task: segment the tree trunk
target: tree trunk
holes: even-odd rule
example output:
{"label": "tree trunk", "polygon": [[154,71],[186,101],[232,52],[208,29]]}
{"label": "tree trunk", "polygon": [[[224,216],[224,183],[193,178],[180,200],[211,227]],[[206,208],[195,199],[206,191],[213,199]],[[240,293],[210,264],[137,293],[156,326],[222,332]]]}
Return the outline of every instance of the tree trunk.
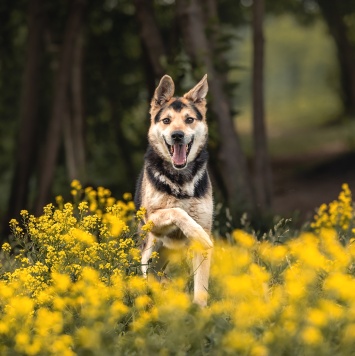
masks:
{"label": "tree trunk", "polygon": [[161,78],[165,73],[166,52],[163,41],[154,17],[153,5],[151,0],[134,0],[136,11],[136,17],[140,26],[140,35],[147,54],[154,72],[156,78]]}
{"label": "tree trunk", "polygon": [[206,27],[203,20],[203,16],[201,4],[198,0],[177,0],[177,8],[186,51],[196,66],[201,66],[208,73],[209,79],[209,86],[212,99],[211,107],[217,119],[220,139],[219,158],[221,172],[225,188],[228,195],[228,203],[234,217],[245,211],[251,212],[254,206],[251,186],[245,156],[242,151],[239,139],[234,127],[229,101],[223,89],[223,80],[221,76],[214,67],[212,54],[205,31]]}
{"label": "tree trunk", "polygon": [[72,155],[74,156],[75,164],[75,171],[70,179],[79,179],[82,183],[86,183],[86,161],[85,132],[83,97],[83,54],[84,44],[83,31],[81,30],[78,36],[73,55],[73,59],[70,92],[71,104],[71,115],[72,121],[71,125],[73,141],[73,150]]}
{"label": "tree trunk", "polygon": [[342,85],[344,109],[346,114],[354,115],[355,113],[355,50],[353,45],[348,37],[348,30],[344,21],[345,14],[342,13],[340,7],[343,4],[339,1],[329,0],[317,0],[330,32],[335,42],[339,64],[341,84]]}
{"label": "tree trunk", "polygon": [[54,91],[54,96],[51,116],[45,142],[44,151],[44,155],[39,177],[39,191],[36,203],[36,214],[40,214],[44,205],[48,203],[50,190],[54,176],[58,152],[60,147],[62,128],[67,102],[67,92],[71,71],[71,67],[73,58],[74,46],[80,30],[82,22],[85,0],[72,0],[70,3],[70,12],[66,27],[63,44],[61,49],[59,67],[56,76]]}
{"label": "tree trunk", "polygon": [[254,0],[252,8],[253,47],[253,72],[252,87],[253,109],[253,127],[254,143],[255,165],[255,186],[257,207],[260,213],[270,211],[271,207],[272,193],[272,179],[270,162],[267,144],[267,131],[265,121],[263,86],[264,86],[264,75],[263,71],[264,59],[264,40],[263,27],[264,5],[264,0]]}
{"label": "tree trunk", "polygon": [[76,179],[78,178],[77,174],[77,167],[74,138],[72,118],[69,106],[69,98],[64,102],[65,106],[62,108],[63,112],[63,137],[64,141],[65,159],[67,171],[68,176],[70,180]]}
{"label": "tree trunk", "polygon": [[17,147],[14,176],[12,182],[10,197],[4,224],[7,233],[8,222],[12,217],[17,217],[21,209],[25,209],[27,206],[29,180],[35,166],[34,162],[36,143],[36,135],[38,124],[39,86],[40,68],[40,60],[42,52],[41,41],[41,37],[43,30],[43,14],[40,0],[30,0],[29,5],[28,30],[28,37],[27,58],[24,71],[22,90],[19,135],[16,147]]}

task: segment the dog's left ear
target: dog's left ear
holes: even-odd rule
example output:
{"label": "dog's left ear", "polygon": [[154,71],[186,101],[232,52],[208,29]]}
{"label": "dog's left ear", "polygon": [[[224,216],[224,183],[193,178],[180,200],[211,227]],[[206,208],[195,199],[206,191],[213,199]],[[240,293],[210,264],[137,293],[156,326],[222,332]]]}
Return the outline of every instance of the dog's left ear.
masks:
{"label": "dog's left ear", "polygon": [[163,106],[162,105],[171,99],[174,94],[175,88],[174,82],[173,81],[171,77],[167,75],[164,75],[161,79],[159,84],[155,91],[153,98],[151,102],[151,108]]}
{"label": "dog's left ear", "polygon": [[205,100],[206,94],[207,96],[208,89],[207,74],[205,74],[201,81],[193,88],[187,93],[183,97],[189,100],[190,100],[195,103],[199,103]]}

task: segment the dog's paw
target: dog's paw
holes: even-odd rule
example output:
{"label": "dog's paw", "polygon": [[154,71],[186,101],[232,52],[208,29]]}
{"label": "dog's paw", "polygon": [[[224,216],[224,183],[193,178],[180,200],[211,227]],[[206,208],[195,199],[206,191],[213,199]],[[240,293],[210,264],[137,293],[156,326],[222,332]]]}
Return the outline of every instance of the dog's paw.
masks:
{"label": "dog's paw", "polygon": [[194,303],[200,306],[201,307],[206,307],[207,305],[208,293],[205,291],[196,292],[193,300],[193,304]]}
{"label": "dog's paw", "polygon": [[193,236],[193,240],[204,249],[209,249],[213,248],[214,245],[213,242],[208,234],[201,228],[196,231],[195,231]]}

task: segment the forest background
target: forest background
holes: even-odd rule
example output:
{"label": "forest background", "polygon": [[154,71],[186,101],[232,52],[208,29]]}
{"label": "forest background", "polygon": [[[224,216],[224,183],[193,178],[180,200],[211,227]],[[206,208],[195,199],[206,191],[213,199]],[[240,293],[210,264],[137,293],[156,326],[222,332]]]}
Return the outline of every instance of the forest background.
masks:
{"label": "forest background", "polygon": [[8,221],[25,208],[39,215],[44,205],[67,192],[71,179],[79,179],[84,186],[106,186],[117,198],[125,192],[133,192],[147,143],[149,101],[161,76],[167,73],[174,79],[178,96],[188,90],[207,73],[209,77],[208,107],[210,170],[215,190],[217,221],[231,220],[236,226],[245,211],[258,229],[266,228],[272,215],[293,216],[299,224],[320,204],[335,198],[343,182],[348,182],[351,189],[355,189],[355,1],[309,0],[238,1],[218,0],[77,0],[54,2],[33,0],[0,3],[0,214],[3,240],[7,235]]}

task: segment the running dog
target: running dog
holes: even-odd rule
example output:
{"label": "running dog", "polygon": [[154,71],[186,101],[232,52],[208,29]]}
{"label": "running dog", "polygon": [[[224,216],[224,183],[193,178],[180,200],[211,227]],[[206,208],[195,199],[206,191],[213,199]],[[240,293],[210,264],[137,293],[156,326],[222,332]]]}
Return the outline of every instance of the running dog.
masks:
{"label": "running dog", "polygon": [[193,253],[194,289],[194,302],[202,306],[206,306],[211,256],[213,245],[211,234],[213,215],[212,187],[207,170],[208,155],[207,150],[208,129],[206,119],[206,97],[208,90],[207,75],[194,87],[182,97],[173,97],[175,89],[174,82],[170,76],[166,75],[161,79],[152,99],[150,107],[151,122],[148,134],[149,143],[145,156],[144,165],[138,180],[135,196],[135,204],[137,209],[141,207],[146,207],[145,222],[152,221],[154,226],[144,241],[142,248],[142,258],[141,262],[143,274],[147,275],[150,259],[153,252],[166,248],[171,249],[177,249],[185,247],[191,244],[200,246]]}

